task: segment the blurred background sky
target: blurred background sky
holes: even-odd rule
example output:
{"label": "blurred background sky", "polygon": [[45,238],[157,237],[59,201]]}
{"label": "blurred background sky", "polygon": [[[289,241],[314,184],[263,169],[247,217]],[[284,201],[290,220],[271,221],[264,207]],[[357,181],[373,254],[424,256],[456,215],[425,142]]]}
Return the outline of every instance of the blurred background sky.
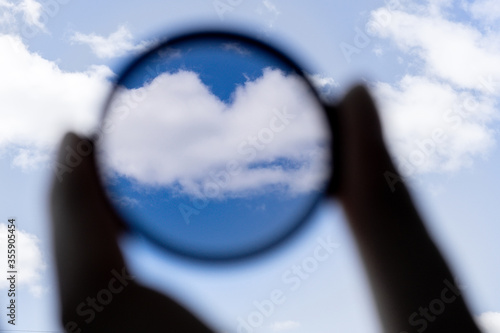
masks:
{"label": "blurred background sky", "polygon": [[[19,230],[19,282],[17,330],[33,332],[60,332],[48,209],[49,184],[54,175],[51,162],[62,135],[70,129],[89,134],[97,124],[103,101],[109,92],[111,80],[127,62],[163,35],[207,27],[239,30],[274,43],[308,68],[323,91],[339,99],[354,83],[362,82],[369,86],[380,107],[387,141],[435,240],[455,272],[471,310],[486,332],[500,332],[500,262],[498,258],[500,227],[497,201],[500,196],[498,131],[500,84],[500,4],[494,0],[365,1],[231,0],[140,1],[50,0],[0,0],[0,247],[6,251],[7,218],[16,217]],[[301,235],[269,255],[232,265],[212,266],[186,261],[158,250],[143,240],[131,237],[123,240],[122,246],[133,271],[142,282],[172,295],[201,317],[218,332],[381,332],[363,269],[341,210],[334,201],[322,206],[313,222]],[[307,274],[297,274],[294,266],[308,265],[318,246],[327,242],[336,243],[335,248]],[[266,310],[261,307],[278,291],[283,301]],[[7,279],[0,279],[0,302],[7,302]],[[9,329],[5,314],[1,314],[0,329]],[[0,261],[0,271],[6,271],[6,258]]]}

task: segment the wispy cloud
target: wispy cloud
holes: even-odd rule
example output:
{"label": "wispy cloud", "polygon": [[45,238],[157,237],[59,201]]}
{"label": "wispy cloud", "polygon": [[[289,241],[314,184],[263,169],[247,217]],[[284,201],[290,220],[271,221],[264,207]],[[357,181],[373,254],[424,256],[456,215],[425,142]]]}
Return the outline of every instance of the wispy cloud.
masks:
{"label": "wispy cloud", "polygon": [[19,26],[23,25],[37,28],[39,30],[44,31],[45,27],[41,20],[43,12],[43,5],[39,2],[35,0],[26,0],[18,1],[0,0],[0,7],[1,11],[0,18],[0,27],[6,32],[19,31]]}
{"label": "wispy cloud", "polygon": [[251,53],[251,51],[237,43],[226,43],[224,44],[223,45],[223,49],[233,51],[241,55],[250,55]]}
{"label": "wispy cloud", "polygon": [[[453,1],[448,0],[419,4],[412,2],[405,2],[406,6],[390,10],[390,24],[380,25],[373,24],[375,35],[390,42],[407,60],[410,65],[407,74],[395,82],[376,82],[374,91],[381,105],[388,140],[395,155],[412,172],[436,172],[456,170],[469,165],[479,156],[486,156],[496,144],[496,134],[492,127],[495,121],[500,118],[497,95],[500,91],[500,86],[495,82],[500,80],[500,65],[499,48],[500,34],[483,31],[472,23],[472,17],[468,20],[454,21],[448,13]],[[371,13],[371,20],[387,12],[387,8],[379,8]]]}
{"label": "wispy cloud", "polygon": [[12,165],[20,168],[24,171],[29,171],[27,170],[35,169],[41,165],[49,161],[49,154],[46,152],[36,148],[19,148],[15,156],[12,161]]}
{"label": "wispy cloud", "polygon": [[272,29],[277,19],[280,15],[281,13],[278,8],[274,3],[269,0],[262,0],[262,1],[257,7],[255,11],[261,16],[266,18],[267,24],[267,29]]}
{"label": "wispy cloud", "polygon": [[124,207],[134,207],[140,205],[140,202],[137,200],[133,198],[127,197],[123,197],[119,198],[116,198],[112,200],[118,205]]}
{"label": "wispy cloud", "polygon": [[[17,252],[16,261],[18,271],[19,283],[21,288],[26,288],[33,296],[38,297],[42,295],[46,291],[46,287],[42,285],[42,278],[46,268],[46,262],[40,249],[38,237],[34,235],[21,230],[16,231],[17,248],[22,249]],[[8,231],[6,224],[2,223],[0,225],[0,240],[6,249]],[[4,278],[0,280],[0,289],[8,289],[9,281]],[[7,260],[2,260],[0,263],[0,268],[4,272],[8,271],[7,266]]]}
{"label": "wispy cloud", "polygon": [[40,28],[44,27],[40,20],[43,8],[41,3],[34,0],[23,0],[17,7],[18,11],[22,12],[25,21],[30,25],[36,26]]}
{"label": "wispy cloud", "polygon": [[144,41],[136,43],[131,32],[124,26],[119,26],[117,30],[106,37],[93,33],[85,34],[77,32],[72,35],[71,40],[74,43],[88,45],[96,56],[100,58],[112,58],[122,56],[130,52],[135,52],[143,50],[153,43],[150,41]]}
{"label": "wispy cloud", "polygon": [[271,326],[272,331],[277,332],[281,332],[292,331],[300,327],[300,323],[296,321],[292,321],[290,320],[288,321],[274,322]]}
{"label": "wispy cloud", "polygon": [[280,13],[280,12],[274,3],[273,3],[269,0],[263,0],[263,4],[268,11],[276,15],[279,15]]}
{"label": "wispy cloud", "polygon": [[488,24],[496,23],[500,23],[500,2],[496,0],[477,0],[471,3],[467,2],[463,2],[465,7],[472,15],[476,19],[481,22]]}

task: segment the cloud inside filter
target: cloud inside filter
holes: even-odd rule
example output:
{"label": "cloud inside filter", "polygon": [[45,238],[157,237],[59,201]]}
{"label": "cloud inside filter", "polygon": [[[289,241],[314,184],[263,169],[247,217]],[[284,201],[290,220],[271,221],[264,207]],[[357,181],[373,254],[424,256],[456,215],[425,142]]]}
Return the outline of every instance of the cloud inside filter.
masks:
{"label": "cloud inside filter", "polygon": [[[233,94],[231,103],[222,102],[200,79],[197,73],[183,70],[172,74],[164,73],[142,88],[121,90],[113,104],[108,122],[110,128],[103,141],[104,156],[111,170],[138,183],[154,186],[168,186],[182,193],[196,196],[202,194],[204,181],[232,171],[236,174],[224,187],[221,195],[244,195],[269,187],[280,187],[293,194],[312,191],[322,185],[329,171],[325,169],[327,147],[325,147],[329,137],[320,106],[298,77],[276,70],[266,69],[261,77],[237,87]],[[136,108],[126,108],[134,99]]]}

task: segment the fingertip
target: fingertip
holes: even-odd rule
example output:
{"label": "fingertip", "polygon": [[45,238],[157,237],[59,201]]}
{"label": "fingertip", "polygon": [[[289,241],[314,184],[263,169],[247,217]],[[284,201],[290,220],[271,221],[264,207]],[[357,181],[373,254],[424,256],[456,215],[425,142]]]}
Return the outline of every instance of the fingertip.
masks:
{"label": "fingertip", "polygon": [[66,206],[65,210],[70,214],[70,210],[79,211],[86,205],[91,206],[97,211],[101,212],[102,219],[112,220],[114,225],[119,232],[127,229],[122,220],[115,214],[105,193],[98,170],[94,148],[94,141],[87,137],[71,132],[67,132],[63,137],[53,169],[54,173],[54,180],[51,192],[51,203],[53,211],[60,210],[62,206]]}
{"label": "fingertip", "polygon": [[75,188],[80,193],[84,193],[88,192],[92,189],[91,184],[95,174],[93,159],[93,144],[88,138],[79,135],[73,132],[67,132],[61,140],[57,156],[52,165],[53,173],[53,183],[51,192],[52,196],[52,201],[59,201],[65,197],[77,195]]}
{"label": "fingertip", "polygon": [[336,109],[337,113],[336,118],[337,123],[335,127],[337,132],[335,136],[337,140],[334,153],[334,179],[337,187],[330,193],[345,198],[351,198],[373,192],[381,186],[374,186],[379,183],[384,170],[393,168],[383,137],[379,115],[374,100],[365,86],[357,84],[345,96]]}
{"label": "fingertip", "polygon": [[352,137],[359,139],[365,139],[371,141],[375,140],[377,141],[382,140],[382,133],[379,115],[373,98],[367,88],[363,85],[356,85],[348,92],[342,101],[340,106],[339,115],[342,126],[347,134],[353,134]]}
{"label": "fingertip", "polygon": [[[58,161],[62,163],[63,162],[71,164],[75,164],[67,161],[68,155],[77,155],[81,157],[87,157],[93,154],[93,145],[92,141],[88,138],[77,134],[73,132],[67,132],[61,141],[58,154]],[[76,160],[80,160],[76,157],[78,156],[73,156]]]}

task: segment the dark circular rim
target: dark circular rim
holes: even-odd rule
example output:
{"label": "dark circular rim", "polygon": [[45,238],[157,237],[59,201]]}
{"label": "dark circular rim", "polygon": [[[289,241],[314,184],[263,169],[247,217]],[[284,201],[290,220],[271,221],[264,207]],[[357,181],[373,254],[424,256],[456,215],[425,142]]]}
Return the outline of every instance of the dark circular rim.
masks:
{"label": "dark circular rim", "polygon": [[[114,83],[113,88],[106,99],[100,120],[100,126],[92,138],[98,151],[98,143],[102,136],[102,128],[115,93],[120,85],[142,62],[162,50],[173,45],[189,41],[208,39],[215,40],[232,40],[253,46],[275,57],[301,76],[324,111],[323,115],[330,132],[330,152],[332,172],[330,172],[329,178],[324,187],[311,202],[309,208],[296,218],[296,221],[290,229],[274,240],[253,250],[217,255],[200,253],[175,246],[162,240],[153,233],[137,225],[133,226],[125,221],[125,229],[145,236],[148,240],[171,253],[187,258],[207,262],[227,262],[245,259],[265,253],[295,236],[307,223],[309,218],[316,209],[321,200],[327,195],[335,192],[337,183],[338,147],[338,136],[336,132],[335,108],[322,100],[317,90],[308,78],[304,70],[282,52],[263,41],[244,34],[219,30],[189,32],[166,39],[131,61],[120,74]],[[99,185],[109,206],[116,216],[127,222],[126,217],[119,212],[112,203],[103,184],[98,157],[97,153],[94,161],[97,172],[98,170]]]}

